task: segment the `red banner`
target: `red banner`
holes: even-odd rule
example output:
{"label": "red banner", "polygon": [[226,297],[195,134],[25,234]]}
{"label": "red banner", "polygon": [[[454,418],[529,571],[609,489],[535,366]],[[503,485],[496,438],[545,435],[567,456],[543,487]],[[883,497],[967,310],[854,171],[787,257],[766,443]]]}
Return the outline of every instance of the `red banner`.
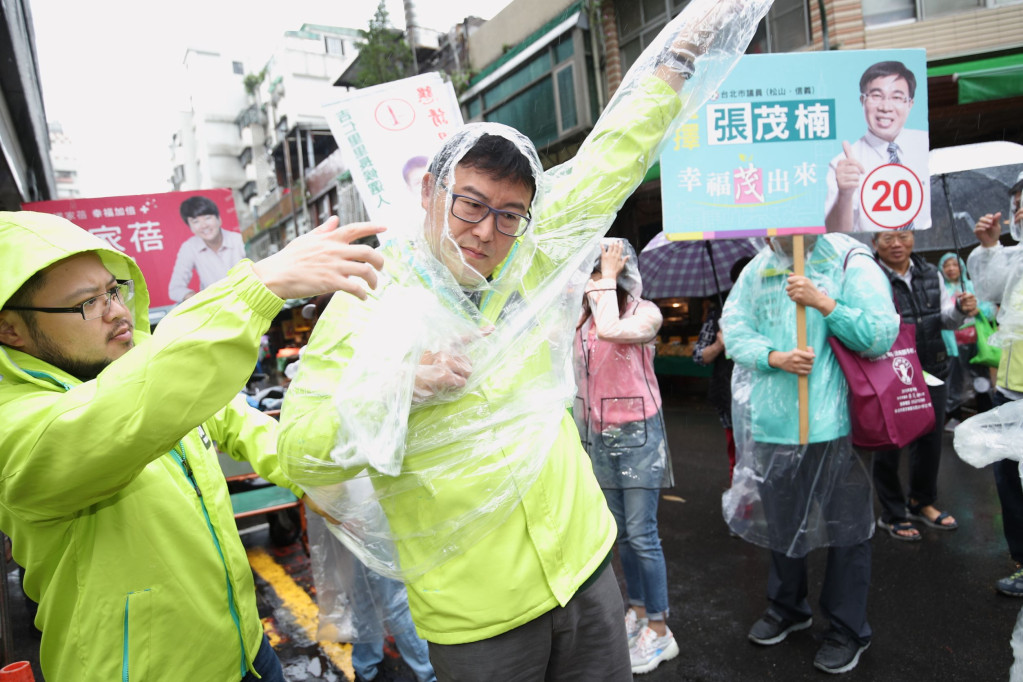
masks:
{"label": "red banner", "polygon": [[[23,203],[24,210],[48,213],[63,217],[108,242],[111,246],[135,259],[145,276],[153,307],[175,304],[168,292],[176,259],[185,242],[193,237],[193,231],[181,214],[182,203],[191,197],[202,196],[213,202],[218,210],[222,229],[238,233],[238,220],[231,189],[212,189],[206,190],[112,197],[86,198]],[[194,270],[189,280],[188,289],[199,291],[199,274]]]}

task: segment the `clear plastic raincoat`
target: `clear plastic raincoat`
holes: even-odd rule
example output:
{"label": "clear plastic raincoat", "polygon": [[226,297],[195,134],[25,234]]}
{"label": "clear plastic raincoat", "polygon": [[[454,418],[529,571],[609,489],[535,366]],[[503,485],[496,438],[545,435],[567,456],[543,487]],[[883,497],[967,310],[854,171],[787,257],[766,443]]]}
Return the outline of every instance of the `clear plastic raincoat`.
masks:
{"label": "clear plastic raincoat", "polygon": [[[1023,393],[1023,245],[1006,247],[999,243],[989,248],[979,246],[972,251],[967,260],[968,268],[973,281],[978,299],[995,302],[1000,306],[997,315],[998,331],[989,337],[988,343],[1002,347],[1002,356],[998,370],[996,384],[999,388],[1017,394]],[[1023,235],[1023,227],[1017,222],[1012,222],[1010,227],[1013,238],[1019,240]],[[1018,207],[1014,197],[1010,203],[1010,217]]]}
{"label": "clear plastic raincoat", "polygon": [[809,377],[809,445],[799,445],[797,375],[769,366],[769,352],[796,348],[796,305],[785,292],[792,259],[767,247],[747,265],[725,304],[721,324],[727,350],[736,364],[733,376],[733,417],[738,456],[732,486],[723,496],[723,515],[732,530],[748,541],[797,558],[821,546],[855,544],[871,536],[873,528],[871,473],[855,453],[849,437],[848,386],[826,338],[834,335],[847,347],[873,358],[889,350],[900,327],[887,278],[862,244],[844,235],[830,234],[817,237],[806,259],[805,274],[816,287],[838,303],[826,318],[814,309],[806,307],[807,344],[816,355]]}
{"label": "clear plastic raincoat", "polygon": [[[656,304],[641,299],[642,283],[634,249],[626,240],[603,239],[602,246],[615,240],[623,243],[624,268],[616,279],[589,279],[586,284],[581,323],[575,338],[575,371],[578,390],[573,415],[601,488],[664,488],[673,485],[670,457],[667,448],[660,392],[653,369],[654,341],[662,323],[662,316]],[[618,287],[629,293],[624,311],[619,310]],[[600,269],[600,257],[598,253],[595,268]]]}
{"label": "clear plastic raincoat", "polygon": [[[570,286],[623,203],[656,159],[661,144],[713,91],[746,46],[769,2],[726,3],[698,0],[672,21],[636,62],[573,160],[544,172],[532,143],[515,130],[493,123],[470,124],[450,139],[435,157],[423,187],[424,227],[413,241],[385,245],[386,277],[367,302],[336,296],[317,324],[283,408],[279,447],[285,472],[342,524],[335,528],[341,540],[371,569],[407,581],[410,606],[420,635],[440,645],[476,641],[507,631],[567,602],[604,561],[615,539],[616,529],[567,409],[576,393],[572,373],[572,338],[578,316],[579,292]],[[489,168],[475,155],[479,149],[510,145],[527,165],[535,190],[506,168]],[[674,54],[705,50],[681,96],[674,90],[690,67]],[[368,498],[350,494],[349,487],[369,480],[374,494]],[[525,232],[512,214],[528,217]],[[494,229],[520,235],[510,241]]]}

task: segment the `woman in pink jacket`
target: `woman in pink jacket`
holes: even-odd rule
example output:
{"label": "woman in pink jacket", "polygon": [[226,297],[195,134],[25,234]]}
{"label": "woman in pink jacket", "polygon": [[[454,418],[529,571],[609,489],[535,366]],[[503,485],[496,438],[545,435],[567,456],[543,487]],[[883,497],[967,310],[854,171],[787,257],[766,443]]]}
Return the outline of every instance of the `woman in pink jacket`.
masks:
{"label": "woman in pink jacket", "polygon": [[585,289],[582,313],[576,336],[576,375],[578,391],[574,412],[584,446],[590,456],[598,482],[617,521],[619,553],[626,580],[629,603],[626,619],[634,673],[648,672],[678,654],[678,647],[665,621],[668,611],[666,569],[657,526],[657,509],[660,489],[672,485],[671,465],[665,435],[660,393],[653,370],[654,342],[663,320],[658,305],[641,299],[642,286],[633,248],[623,239],[603,239],[601,253]]}

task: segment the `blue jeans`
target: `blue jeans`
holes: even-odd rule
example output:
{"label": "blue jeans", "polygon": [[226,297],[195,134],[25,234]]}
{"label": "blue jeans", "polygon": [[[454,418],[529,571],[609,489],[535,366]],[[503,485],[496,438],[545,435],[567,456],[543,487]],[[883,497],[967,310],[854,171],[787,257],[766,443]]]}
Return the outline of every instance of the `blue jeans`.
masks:
{"label": "blue jeans", "polygon": [[644,606],[650,620],[665,621],[668,611],[668,594],[665,563],[657,526],[657,512],[660,490],[638,488],[612,489],[603,489],[609,508],[616,520],[618,531],[618,545],[620,558],[624,572],[629,603],[636,606]]}
{"label": "blue jeans", "polygon": [[[403,659],[413,671],[418,682],[436,682],[436,677],[429,659],[428,644],[417,636],[404,591],[404,586],[399,582],[376,575],[367,583],[374,592],[363,591],[353,596],[353,606],[363,614],[357,618],[370,618],[375,609],[367,600],[379,605],[385,605],[388,610],[384,625],[392,635]],[[353,642],[352,661],[354,671],[365,680],[374,680],[378,674],[377,666],[383,659],[384,641],[382,637],[376,640]],[[358,569],[369,573],[369,569],[361,565]]]}
{"label": "blue jeans", "polygon": [[286,682],[280,661],[264,633],[261,645],[253,662],[253,667],[260,676],[258,679],[251,671],[247,673],[241,682]]}
{"label": "blue jeans", "polygon": [[[429,659],[429,652],[427,643],[416,635],[411,619],[409,618],[409,628],[394,635],[395,642],[403,659],[413,671],[418,682],[436,682],[436,677]],[[352,644],[352,662],[354,671],[365,680],[374,680],[378,673],[377,667],[383,659],[383,639],[372,642],[360,642]]]}

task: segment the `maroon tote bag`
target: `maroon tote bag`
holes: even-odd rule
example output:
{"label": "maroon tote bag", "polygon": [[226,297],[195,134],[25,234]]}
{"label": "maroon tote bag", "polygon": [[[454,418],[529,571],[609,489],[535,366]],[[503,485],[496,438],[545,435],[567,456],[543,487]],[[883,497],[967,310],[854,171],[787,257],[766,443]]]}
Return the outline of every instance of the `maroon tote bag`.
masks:
{"label": "maroon tote bag", "polygon": [[901,448],[932,430],[935,425],[935,414],[916,349],[915,325],[903,322],[892,348],[878,358],[866,358],[847,348],[835,337],[829,337],[829,342],[849,385],[849,406],[853,444],[864,449],[877,450]]}

